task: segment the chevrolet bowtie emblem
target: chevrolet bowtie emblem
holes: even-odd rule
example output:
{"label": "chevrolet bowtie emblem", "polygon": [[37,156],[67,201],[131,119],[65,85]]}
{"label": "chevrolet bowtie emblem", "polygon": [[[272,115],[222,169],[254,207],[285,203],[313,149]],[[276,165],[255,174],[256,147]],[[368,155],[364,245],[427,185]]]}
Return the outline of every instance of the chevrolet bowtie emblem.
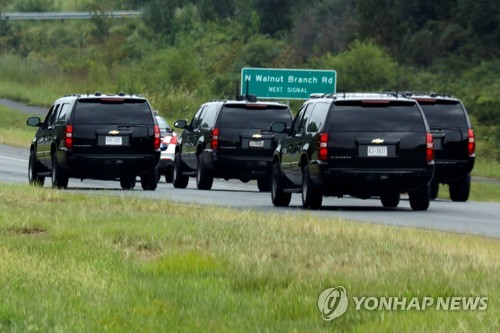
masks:
{"label": "chevrolet bowtie emblem", "polygon": [[252,138],[260,138],[263,136],[260,134],[254,134],[253,133]]}
{"label": "chevrolet bowtie emblem", "polygon": [[119,134],[119,131],[115,130],[113,130],[109,132],[109,134],[114,135]]}
{"label": "chevrolet bowtie emblem", "polygon": [[372,142],[374,144],[380,144],[384,143],[384,140],[382,139],[373,139]]}

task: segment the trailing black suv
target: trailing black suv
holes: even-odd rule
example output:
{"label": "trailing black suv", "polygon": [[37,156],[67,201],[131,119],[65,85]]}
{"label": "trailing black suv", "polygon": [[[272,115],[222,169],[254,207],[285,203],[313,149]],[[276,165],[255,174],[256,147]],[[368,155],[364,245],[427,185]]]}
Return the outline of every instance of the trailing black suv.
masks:
{"label": "trailing black suv", "polygon": [[147,100],[140,96],[120,94],[116,95],[105,95],[98,93],[94,95],[72,95],[63,97],[55,101],[43,122],[37,117],[32,117],[27,120],[27,125],[39,127],[30,147],[29,172],[29,184],[43,186],[45,177],[51,177],[52,187],[67,188],[69,178],[110,180],[119,178],[122,189],[134,189],[137,175],[141,177],[141,185],[144,190],[155,190],[157,186],[157,166],[160,156],[160,131],[152,110]]}
{"label": "trailing black suv", "polygon": [[304,102],[290,129],[283,123],[274,123],[271,127],[272,132],[287,134],[280,140],[274,155],[274,159],[271,198],[274,206],[288,206],[292,193],[302,193],[302,202],[305,209],[317,209],[321,207],[323,196],[338,196],[349,195],[361,198],[379,196],[384,207],[398,207],[401,193],[408,193],[412,210],[427,210],[430,199],[430,184],[434,169],[432,136],[422,111],[416,101],[387,94],[359,94],[354,93],[339,95],[322,95]]}
{"label": "trailing black suv", "polygon": [[473,129],[466,110],[464,106],[459,99],[449,96],[434,94],[412,93],[406,93],[404,96],[414,99],[419,103],[426,117],[434,139],[435,159],[435,174],[431,186],[431,199],[435,199],[438,194],[439,184],[448,184],[450,197],[453,201],[463,202],[468,200],[470,189],[471,178],[470,174],[474,166],[475,154],[475,138]]}
{"label": "trailing black suv", "polygon": [[212,188],[213,178],[234,179],[239,179],[244,182],[256,179],[259,191],[271,191],[271,179],[272,155],[281,134],[272,133],[268,130],[273,122],[280,122],[290,125],[292,120],[291,110],[284,104],[273,102],[260,102],[253,98],[242,100],[228,100],[212,101],[201,105],[189,124],[184,120],[175,121],[175,126],[184,130],[179,138],[176,152],[173,179],[173,185],[177,188],[186,188],[190,176],[195,176],[198,189],[208,190]]}

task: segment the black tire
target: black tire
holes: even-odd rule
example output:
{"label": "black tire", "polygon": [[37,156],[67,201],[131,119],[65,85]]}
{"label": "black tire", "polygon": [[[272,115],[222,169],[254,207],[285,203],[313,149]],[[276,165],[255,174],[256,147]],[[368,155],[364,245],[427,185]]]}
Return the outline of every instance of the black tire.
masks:
{"label": "black tire", "polygon": [[439,192],[439,183],[435,181],[432,181],[430,185],[430,198],[431,200],[435,200],[438,196]]}
{"label": "black tire", "polygon": [[180,153],[178,151],[175,155],[174,167],[172,175],[172,181],[174,188],[186,188],[188,184],[189,180],[189,176],[184,175],[182,174]]}
{"label": "black tire", "polygon": [[417,211],[424,211],[428,209],[430,202],[430,184],[427,184],[427,185],[420,189],[409,193],[409,198],[411,209]]}
{"label": "black tire", "polygon": [[141,176],[141,185],[143,190],[148,191],[152,191],[156,190],[158,182],[158,171],[156,168],[142,175]]}
{"label": "black tire", "polygon": [[196,181],[197,188],[201,190],[210,190],[213,184],[213,177],[210,173],[210,172],[206,167],[204,161],[203,154],[200,154],[198,158],[197,164]]}
{"label": "black tire", "polygon": [[382,195],[380,199],[383,206],[387,208],[395,208],[399,205],[400,199],[400,194],[398,193],[392,193],[390,194]]}
{"label": "black tire", "polygon": [[120,184],[123,190],[132,190],[135,188],[136,184],[136,176],[134,175],[128,175],[120,177]]}
{"label": "black tire", "polygon": [[291,200],[291,193],[286,193],[283,191],[284,187],[284,180],[280,169],[279,162],[275,162],[272,169],[272,178],[271,197],[273,205],[277,207],[284,207],[288,206]]}
{"label": "black tire", "polygon": [[28,175],[29,184],[33,186],[40,187],[44,186],[45,177],[41,176],[38,176],[39,166],[39,164],[36,158],[36,155],[34,151],[31,151],[29,160]]}
{"label": "black tire", "polygon": [[257,179],[257,185],[260,192],[270,192],[272,187],[272,178],[270,177],[268,178],[263,178]]}
{"label": "black tire", "polygon": [[457,202],[465,202],[468,200],[470,192],[471,182],[471,176],[467,175],[465,178],[459,181],[455,182],[449,184],[449,192],[451,200]]}
{"label": "black tire", "polygon": [[167,170],[165,173],[165,179],[166,183],[172,183],[173,181],[173,169],[171,170]]}
{"label": "black tire", "polygon": [[52,165],[51,176],[52,186],[53,188],[62,189],[66,189],[68,185],[68,177],[64,171],[59,165],[55,154],[53,154],[52,159]]}
{"label": "black tire", "polygon": [[306,165],[303,170],[302,183],[302,204],[304,209],[308,209],[315,210],[321,208],[323,196],[321,190],[311,179],[309,169]]}

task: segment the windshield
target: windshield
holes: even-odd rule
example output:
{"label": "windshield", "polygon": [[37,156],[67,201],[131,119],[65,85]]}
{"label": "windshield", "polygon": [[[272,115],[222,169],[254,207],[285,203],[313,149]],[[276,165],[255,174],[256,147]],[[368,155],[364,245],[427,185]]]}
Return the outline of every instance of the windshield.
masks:
{"label": "windshield", "polygon": [[82,99],[77,102],[75,110],[74,122],[80,124],[109,124],[132,125],[149,125],[153,123],[153,119],[151,113],[148,103],[142,99],[113,99],[97,98],[95,99]]}
{"label": "windshield", "polygon": [[419,102],[422,109],[423,110],[429,124],[430,128],[436,128],[434,129],[445,128],[460,128],[467,127],[467,123],[464,110],[459,102],[454,101],[447,103],[426,104],[428,103]]}
{"label": "windshield", "polygon": [[268,129],[273,122],[285,122],[288,126],[292,120],[291,115],[287,107],[274,106],[254,107],[242,106],[230,106],[223,108],[220,119],[219,127],[230,128],[259,129]]}
{"label": "windshield", "polygon": [[159,126],[160,130],[162,134],[162,135],[167,132],[170,131],[171,131],[171,129],[169,125],[166,120],[162,117],[160,116],[156,116],[156,119]]}
{"label": "windshield", "polygon": [[337,102],[330,117],[330,132],[410,132],[423,131],[425,127],[421,112],[416,103],[410,103],[392,102],[389,104],[368,104],[364,105],[359,101],[354,102]]}

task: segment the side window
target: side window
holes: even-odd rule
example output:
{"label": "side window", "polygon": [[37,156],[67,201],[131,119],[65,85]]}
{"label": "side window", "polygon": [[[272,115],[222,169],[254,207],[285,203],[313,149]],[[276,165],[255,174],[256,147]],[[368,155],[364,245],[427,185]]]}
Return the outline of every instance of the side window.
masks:
{"label": "side window", "polygon": [[212,104],[211,104],[206,107],[206,111],[204,112],[203,117],[201,124],[201,127],[206,128],[213,128],[215,125],[216,118],[218,109],[220,104],[214,103]]}
{"label": "side window", "polygon": [[292,126],[292,134],[298,133],[299,131],[302,120],[307,106],[304,106],[299,112],[295,118],[293,123]]}
{"label": "side window", "polygon": [[304,129],[306,125],[311,117],[311,115],[312,111],[315,106],[313,104],[309,104],[306,108],[304,115],[301,121],[299,129],[299,133],[303,133],[305,132]]}
{"label": "side window", "polygon": [[318,102],[315,106],[312,113],[311,114],[309,122],[307,125],[306,132],[313,133],[320,131],[323,127],[326,121],[326,118],[330,107],[330,103],[324,103]]}
{"label": "side window", "polygon": [[57,105],[53,105],[49,111],[49,112],[46,117],[44,123],[44,127],[47,128],[52,126],[56,123],[55,122],[59,108],[60,105],[59,104]]}
{"label": "side window", "polygon": [[69,111],[70,104],[66,103],[62,105],[61,109],[57,118],[57,122],[62,121],[60,122],[65,122],[68,115]]}
{"label": "side window", "polygon": [[193,129],[197,129],[199,126],[203,111],[207,108],[205,107],[201,107],[197,112],[193,118],[191,124],[191,128]]}

